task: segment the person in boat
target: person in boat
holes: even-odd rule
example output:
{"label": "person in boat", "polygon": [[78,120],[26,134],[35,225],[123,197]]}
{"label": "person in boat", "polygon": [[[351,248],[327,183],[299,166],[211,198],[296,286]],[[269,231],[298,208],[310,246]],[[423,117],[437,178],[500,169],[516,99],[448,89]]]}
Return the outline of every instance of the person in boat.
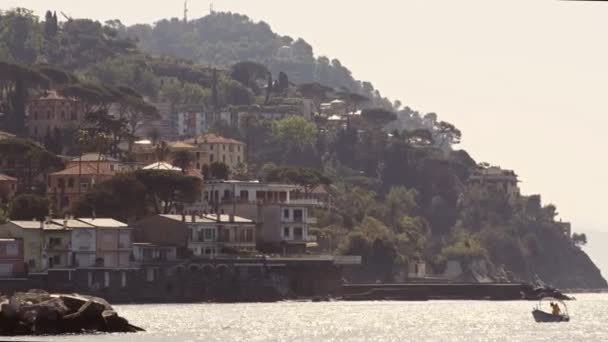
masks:
{"label": "person in boat", "polygon": [[552,314],[557,316],[561,315],[561,309],[560,309],[558,304],[556,303],[551,303],[552,310]]}

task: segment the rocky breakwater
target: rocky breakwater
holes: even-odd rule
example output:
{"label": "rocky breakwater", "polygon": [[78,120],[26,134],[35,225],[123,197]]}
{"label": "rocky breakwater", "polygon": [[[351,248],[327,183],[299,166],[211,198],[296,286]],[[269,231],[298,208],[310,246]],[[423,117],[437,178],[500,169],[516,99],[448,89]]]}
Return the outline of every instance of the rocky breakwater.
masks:
{"label": "rocky breakwater", "polygon": [[108,302],[100,298],[75,294],[53,294],[40,290],[31,290],[27,292],[18,292],[9,297],[5,296],[0,297],[0,335],[5,336],[32,335],[52,335],[106,332],[110,333],[123,332],[136,332],[144,330],[132,325],[124,318],[119,316]]}

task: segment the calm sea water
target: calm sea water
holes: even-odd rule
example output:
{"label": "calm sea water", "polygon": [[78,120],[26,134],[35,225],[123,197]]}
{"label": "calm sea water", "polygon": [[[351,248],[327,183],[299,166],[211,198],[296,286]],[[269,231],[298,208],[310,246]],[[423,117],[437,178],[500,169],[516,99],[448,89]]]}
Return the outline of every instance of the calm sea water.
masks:
{"label": "calm sea water", "polygon": [[568,323],[552,324],[538,324],[533,321],[531,310],[535,303],[531,302],[436,301],[424,302],[340,302],[318,303],[289,302],[270,304],[205,304],[183,305],[135,305],[115,306],[119,312],[133,323],[146,329],[146,333],[84,336],[12,338],[16,341],[88,341],[92,342],[121,341],[240,341],[467,341],[608,341],[608,295],[577,295],[578,300],[568,303],[572,321]]}

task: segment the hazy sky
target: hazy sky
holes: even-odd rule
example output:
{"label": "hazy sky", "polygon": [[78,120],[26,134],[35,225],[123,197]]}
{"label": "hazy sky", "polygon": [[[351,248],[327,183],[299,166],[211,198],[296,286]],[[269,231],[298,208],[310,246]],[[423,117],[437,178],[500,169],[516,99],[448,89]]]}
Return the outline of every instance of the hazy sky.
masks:
{"label": "hazy sky", "polygon": [[[457,125],[464,133],[463,145],[475,159],[518,170],[524,194],[542,193],[544,202],[557,205],[563,219],[573,221],[575,230],[595,229],[608,231],[603,215],[608,191],[607,132],[608,124],[608,3],[572,2],[553,0],[377,0],[373,1],[327,0],[219,0],[213,2],[216,10],[239,12],[269,23],[275,31],[295,37],[302,37],[314,46],[316,54],[339,58],[359,79],[369,80],[386,95],[422,112],[437,112],[441,118]],[[89,17],[101,20],[118,18],[127,24],[142,22],[151,23],[160,18],[183,15],[183,1],[179,0],[52,0],[0,0],[0,8],[25,7],[42,14],[51,6],[74,17]],[[210,1],[190,0],[190,19],[208,14]]]}

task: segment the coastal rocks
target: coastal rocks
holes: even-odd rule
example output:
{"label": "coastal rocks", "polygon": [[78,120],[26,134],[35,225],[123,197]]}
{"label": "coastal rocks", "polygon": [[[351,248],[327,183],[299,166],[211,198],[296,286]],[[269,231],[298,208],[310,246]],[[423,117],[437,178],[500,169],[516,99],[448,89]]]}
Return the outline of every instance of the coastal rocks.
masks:
{"label": "coastal rocks", "polygon": [[134,332],[144,330],[129,324],[127,320],[119,316],[106,301],[100,298],[73,294],[52,294],[39,290],[30,290],[30,291],[16,293],[9,298],[0,296],[0,335],[8,336],[25,335],[52,335],[72,333],[111,332]]}

